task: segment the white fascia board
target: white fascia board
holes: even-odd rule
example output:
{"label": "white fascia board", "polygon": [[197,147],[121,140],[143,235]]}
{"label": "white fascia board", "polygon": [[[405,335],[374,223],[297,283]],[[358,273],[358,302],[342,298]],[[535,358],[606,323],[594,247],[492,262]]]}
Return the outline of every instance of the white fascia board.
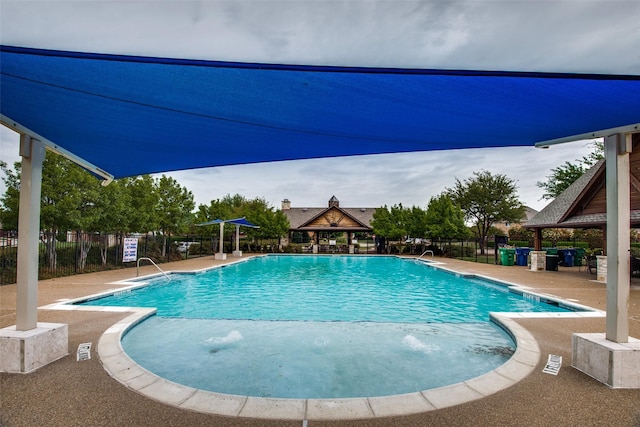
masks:
{"label": "white fascia board", "polygon": [[0,114],[0,123],[17,132],[18,133],[27,135],[34,139],[41,141],[47,149],[66,158],[72,162],[89,171],[103,178],[102,185],[106,186],[114,180],[114,176],[106,171],[89,162],[61,147],[57,144],[45,138],[22,125],[12,120],[4,114]]}
{"label": "white fascia board", "polygon": [[624,134],[640,132],[640,123],[592,132],[549,140],[534,143],[536,148],[547,148],[552,145],[589,139],[601,138],[616,134]]}

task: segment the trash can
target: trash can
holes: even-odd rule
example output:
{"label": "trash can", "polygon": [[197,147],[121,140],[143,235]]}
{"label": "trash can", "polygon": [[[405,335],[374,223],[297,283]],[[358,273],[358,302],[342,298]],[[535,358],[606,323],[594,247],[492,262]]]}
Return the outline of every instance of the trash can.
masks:
{"label": "trash can", "polygon": [[523,247],[519,248],[515,249],[516,260],[516,264],[519,266],[527,266],[528,264],[528,257],[530,250],[530,248],[526,247],[527,248]]}
{"label": "trash can", "polygon": [[564,258],[563,265],[567,267],[573,267],[576,253],[575,249],[565,249],[564,252]]}
{"label": "trash can", "polygon": [[501,248],[500,253],[501,260],[501,264],[507,266],[514,266],[515,249],[503,248]]}
{"label": "trash can", "polygon": [[558,266],[559,256],[557,255],[548,255],[547,253],[546,258],[546,271],[558,271]]}
{"label": "trash can", "polygon": [[557,255],[558,253],[558,249],[556,248],[545,248],[542,250],[546,251],[546,255]]}
{"label": "trash can", "polygon": [[578,266],[579,267],[583,265],[583,261],[585,254],[585,249],[583,248],[575,248],[576,252],[574,260],[574,266]]}

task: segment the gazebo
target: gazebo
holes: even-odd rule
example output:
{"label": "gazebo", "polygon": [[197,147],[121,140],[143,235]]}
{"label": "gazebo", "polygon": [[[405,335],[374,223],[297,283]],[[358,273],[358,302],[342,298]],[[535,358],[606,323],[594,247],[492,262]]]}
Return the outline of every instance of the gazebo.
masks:
{"label": "gazebo", "polygon": [[260,227],[247,221],[245,217],[226,220],[217,219],[203,223],[196,224],[196,226],[206,226],[208,225],[219,224],[220,228],[219,233],[219,251],[215,255],[215,259],[226,260],[226,255],[224,252],[223,235],[224,237],[224,223],[235,224],[235,239],[236,247],[232,254],[235,257],[242,257],[242,252],[239,248],[239,241],[240,237],[239,232],[240,226],[243,226],[253,228],[258,228]]}

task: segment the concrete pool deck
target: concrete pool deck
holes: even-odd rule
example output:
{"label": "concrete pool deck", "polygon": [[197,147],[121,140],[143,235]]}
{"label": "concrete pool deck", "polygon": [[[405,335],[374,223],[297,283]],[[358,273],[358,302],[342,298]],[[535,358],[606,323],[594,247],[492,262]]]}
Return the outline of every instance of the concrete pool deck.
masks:
{"label": "concrete pool deck", "polygon": [[[379,400],[375,398],[363,402],[364,419],[354,420],[341,410],[339,401],[320,407],[308,403],[298,419],[285,420],[283,415],[271,420],[251,418],[252,414],[261,415],[262,409],[258,400],[242,403],[243,413],[233,411],[237,402],[226,402],[232,410],[226,415],[204,413],[198,402],[208,401],[194,391],[175,397],[164,381],[155,379],[144,387],[157,383],[146,395],[134,391],[109,375],[102,364],[108,365],[111,354],[96,355],[98,344],[105,331],[117,332],[117,325],[133,314],[129,312],[39,309],[38,322],[65,323],[69,325],[69,355],[30,374],[0,374],[0,426],[55,425],[142,425],[301,426],[306,418],[324,418],[306,422],[306,426],[489,425],[581,425],[640,426],[640,390],[611,389],[571,367],[571,335],[575,332],[604,332],[605,319],[601,317],[512,318],[515,327],[532,336],[539,351],[538,356],[526,360],[530,367],[524,375],[519,367],[514,373],[506,364],[501,367],[503,372],[477,388],[483,377],[464,382],[471,387],[455,392],[454,387]],[[523,285],[540,294],[546,294],[602,310],[605,306],[605,285],[594,281],[595,277],[577,268],[562,268],[557,272],[532,272],[523,267],[489,265],[442,259],[448,268],[461,272],[477,274]],[[40,281],[39,286],[39,307],[116,288],[111,282],[135,277],[135,268]],[[15,285],[0,286],[0,327],[15,325]],[[640,279],[633,278],[630,305],[630,336],[640,338]],[[200,269],[227,262],[206,257],[162,265],[164,269],[176,271]],[[541,372],[550,354],[562,356],[560,372],[555,376]],[[92,342],[91,359],[76,362],[76,350],[80,343]],[[393,416],[407,407],[415,409],[411,415]],[[516,377],[504,387],[489,390],[510,377]],[[142,267],[140,275],[156,273],[153,267]],[[175,399],[176,405],[161,403],[157,399],[168,401]],[[468,399],[459,399],[463,394],[471,394]],[[219,402],[217,410],[225,405]]]}

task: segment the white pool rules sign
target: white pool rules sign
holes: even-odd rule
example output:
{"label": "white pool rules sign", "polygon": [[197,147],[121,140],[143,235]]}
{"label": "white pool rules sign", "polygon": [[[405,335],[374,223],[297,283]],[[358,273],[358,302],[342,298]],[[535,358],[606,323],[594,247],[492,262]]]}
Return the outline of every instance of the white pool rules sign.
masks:
{"label": "white pool rules sign", "polygon": [[137,260],[137,254],[138,238],[124,238],[123,255],[123,262],[132,262]]}

